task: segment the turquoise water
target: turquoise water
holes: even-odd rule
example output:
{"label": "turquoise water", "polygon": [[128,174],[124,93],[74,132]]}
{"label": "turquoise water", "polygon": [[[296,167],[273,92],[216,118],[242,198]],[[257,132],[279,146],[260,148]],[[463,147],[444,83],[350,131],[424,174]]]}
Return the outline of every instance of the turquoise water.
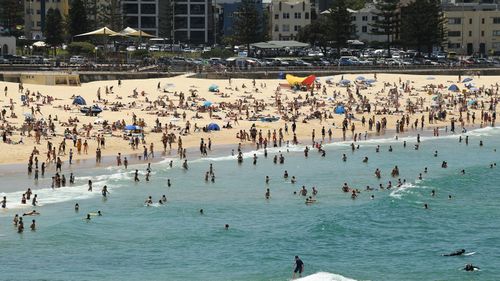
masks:
{"label": "turquoise water", "polygon": [[[494,148],[500,148],[500,128],[487,128],[469,132],[469,146],[458,142],[458,136],[424,137],[419,150],[412,149],[417,138],[385,139],[360,142],[360,149],[352,152],[348,142],[326,145],[326,157],[322,158],[315,150],[305,159],[301,147],[291,147],[289,152],[284,151],[285,165],[273,164],[272,158],[277,151],[271,148],[267,160],[260,152],[257,166],[252,165],[251,151],[241,166],[231,157],[223,156],[206,159],[189,159],[190,171],[181,170],[179,161],[169,170],[167,160],[152,165],[153,172],[150,183],[144,181],[145,164],[129,167],[129,171],[112,167],[78,171],[76,185],[58,190],[38,189],[41,216],[35,217],[39,227],[35,233],[28,230],[31,217],[25,217],[26,232],[18,235],[11,223],[14,214],[29,210],[12,201],[9,209],[0,211],[0,280],[290,280],[294,255],[299,255],[305,263],[306,276],[320,271],[331,272],[357,280],[495,280],[500,276],[499,191],[500,170],[488,166],[500,159]],[[366,184],[375,187],[390,180],[395,186],[398,178],[390,178],[390,171],[398,164],[401,179],[408,180],[404,187],[370,192],[364,191]],[[302,196],[292,194],[302,186],[318,188],[317,204],[306,205]],[[340,190],[344,182],[363,191],[355,201]],[[169,202],[162,206],[145,207],[143,202],[150,194],[156,203],[164,193]],[[477,254],[465,257],[445,257],[441,255],[462,248]],[[206,183],[204,177],[210,162],[214,164],[216,183]],[[101,210],[104,215],[88,223],[82,219],[86,213]],[[471,273],[460,270],[467,262],[481,267],[481,271]],[[297,178],[296,185],[282,179],[284,169]],[[133,171],[136,167],[142,171],[140,184],[133,183]],[[112,194],[104,201],[99,191],[105,183]],[[17,202],[22,192],[8,192],[7,197]],[[94,181],[94,193],[86,192],[88,178]],[[425,167],[429,170],[422,181],[416,179]],[[382,179],[378,180],[373,173],[377,167],[382,171]],[[264,200],[265,188],[271,189],[271,200]],[[13,175],[3,176],[5,182],[13,182]],[[78,201],[81,211],[75,212],[73,206]],[[265,175],[271,176],[270,185],[265,184]],[[442,161],[448,161],[448,169],[441,168]],[[171,178],[172,186],[167,188],[166,180]],[[347,156],[346,163],[340,158],[344,152]],[[368,163],[361,163],[365,156],[369,157]],[[379,154],[374,151],[377,145],[381,146]],[[484,140],[484,147],[479,147],[479,140]],[[429,205],[428,211],[423,208],[424,202]],[[230,225],[229,231],[224,229],[225,223]],[[403,139],[407,141],[407,147],[403,148]],[[438,158],[433,155],[435,150],[439,151]],[[18,183],[28,186],[21,178]],[[394,152],[387,152],[390,144]],[[430,196],[434,188],[436,197]],[[38,187],[48,186],[48,181]],[[464,168],[466,175],[459,174]],[[204,215],[198,213],[202,207]]]}

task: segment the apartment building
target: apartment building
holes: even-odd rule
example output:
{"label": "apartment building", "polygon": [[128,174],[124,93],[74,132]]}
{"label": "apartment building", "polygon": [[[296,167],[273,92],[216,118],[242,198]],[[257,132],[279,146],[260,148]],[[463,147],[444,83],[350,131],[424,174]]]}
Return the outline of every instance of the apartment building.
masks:
{"label": "apartment building", "polygon": [[124,26],[127,26],[132,28],[141,30],[150,34],[157,36],[159,32],[158,28],[159,24],[159,0],[122,0],[122,10],[123,22]]}
{"label": "apartment building", "polygon": [[448,50],[463,55],[481,54],[482,55],[496,55],[500,54],[500,11],[497,3],[479,3],[467,3],[449,4],[443,6],[444,12],[446,18],[447,44]]}
{"label": "apartment building", "polygon": [[69,8],[69,0],[25,0],[24,3],[25,31],[25,36],[30,39],[39,40],[44,38],[45,24],[47,11],[51,8],[58,9],[63,17],[64,18],[68,16]]}
{"label": "apartment building", "polygon": [[291,0],[272,0],[270,6],[271,36],[272,40],[281,40],[286,41],[291,40],[295,40],[300,29],[311,23],[311,2],[308,0],[297,1]]}

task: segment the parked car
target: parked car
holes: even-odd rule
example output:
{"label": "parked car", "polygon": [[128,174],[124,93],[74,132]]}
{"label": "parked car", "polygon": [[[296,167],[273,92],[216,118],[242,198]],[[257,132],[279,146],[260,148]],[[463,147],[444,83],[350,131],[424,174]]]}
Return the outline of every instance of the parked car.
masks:
{"label": "parked car", "polygon": [[72,56],[69,61],[71,65],[72,64],[81,64],[85,63],[85,58],[82,56]]}

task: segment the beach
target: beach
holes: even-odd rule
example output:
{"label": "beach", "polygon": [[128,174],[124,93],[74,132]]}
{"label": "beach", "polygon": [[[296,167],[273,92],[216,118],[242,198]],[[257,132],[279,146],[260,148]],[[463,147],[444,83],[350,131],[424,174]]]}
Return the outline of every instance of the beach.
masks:
{"label": "beach", "polygon": [[[6,208],[0,209],[0,233],[4,270],[1,278],[7,280],[98,280],[109,279],[132,280],[290,280],[296,254],[305,262],[305,280],[494,280],[500,273],[497,266],[500,239],[496,233],[500,211],[497,203],[500,174],[497,167],[500,130],[495,124],[498,77],[475,77],[427,76],[378,74],[371,87],[364,83],[375,76],[347,75],[319,78],[320,88],[312,92],[287,89],[285,80],[255,80],[256,92],[251,79],[207,80],[182,77],[144,80],[104,81],[84,84],[80,87],[54,87],[24,84],[24,89],[55,97],[51,104],[42,104],[34,119],[55,120],[55,133],[35,144],[34,136],[20,135],[20,130],[12,130],[11,143],[23,139],[23,144],[1,143],[0,172],[3,184],[0,195],[7,198]],[[76,124],[77,138],[88,142],[88,154],[78,154],[71,133],[66,135],[66,151],[55,155],[61,159],[61,170],[56,172],[56,163],[47,164],[45,175],[34,180],[34,157],[44,162],[49,140],[57,150],[67,128],[71,131]],[[1,89],[8,87],[7,96],[0,99],[5,109],[13,99],[15,119],[8,113],[3,125],[20,127],[31,107],[21,107],[17,84],[0,82]],[[124,129],[103,128],[102,122],[112,123],[123,119],[126,125],[143,125],[145,142],[132,149]],[[104,109],[98,117],[84,116],[72,102],[78,94],[90,105],[94,104],[99,87],[101,95],[100,107]],[[20,202],[28,187],[39,197],[36,206]],[[52,177],[74,173],[75,182],[57,186]],[[163,150],[164,125],[170,123],[165,132],[176,136],[171,148]],[[200,127],[216,122],[221,131],[192,131],[195,123]],[[12,224],[16,213],[25,219],[24,231]],[[213,143],[206,154],[200,153],[200,138]],[[155,156],[143,159],[143,146],[149,148],[154,143]],[[463,248],[468,255],[458,257],[442,256]],[[32,159],[32,172],[27,174],[29,159],[35,145],[39,151]],[[462,270],[467,262],[479,267],[481,271],[469,272]],[[117,165],[117,154],[130,159],[128,166]],[[357,110],[361,99],[371,106],[370,111]],[[96,148],[102,149],[103,161],[95,163]],[[187,157],[178,155],[179,135]],[[184,105],[178,105],[180,91],[187,95]],[[163,129],[151,133],[157,118]],[[429,120],[429,111],[446,117]],[[345,79],[350,80],[351,87],[336,85]],[[88,134],[81,126],[89,123],[93,126]],[[216,84],[220,92],[209,92],[211,84]],[[77,118],[73,125],[64,127],[69,118]],[[264,123],[259,117],[280,117]],[[184,134],[187,120],[191,123],[190,133]],[[113,94],[105,94],[105,86],[113,87]],[[96,141],[104,133],[105,147]],[[31,220],[36,220],[36,230],[29,230]],[[21,216],[35,209],[41,214]],[[257,131],[256,142],[252,141],[251,130]],[[125,104],[112,112],[113,103]],[[70,148],[74,152],[71,166],[69,162]],[[462,110],[462,124],[459,103],[467,104]],[[375,120],[370,131],[368,119]],[[342,105],[345,112],[335,113]],[[459,91],[449,89],[455,83]],[[89,192],[89,180],[94,188]],[[109,193],[103,195],[104,185]]]}
{"label": "beach", "polygon": [[[163,151],[161,142],[163,130],[151,134],[157,119],[162,126],[173,125],[167,133],[174,133],[176,138],[189,120],[192,132],[182,136],[184,147],[197,148],[201,138],[211,138],[213,145],[236,144],[241,141],[235,137],[240,130],[248,130],[252,124],[265,133],[283,128],[286,123],[291,127],[291,104],[297,99],[297,140],[311,140],[313,128],[317,137],[321,135],[321,128],[331,129],[334,140],[342,136],[342,122],[346,115],[333,113],[337,104],[349,104],[348,88],[355,100],[350,102],[355,106],[360,104],[354,83],[359,76],[374,80],[373,75],[346,75],[331,77],[333,85],[327,84],[325,78],[319,80],[326,93],[321,88],[314,91],[314,106],[304,101],[309,92],[295,91],[282,87],[278,96],[283,108],[279,111],[275,91],[282,84],[287,84],[286,80],[256,80],[254,89],[252,79],[210,80],[190,78],[183,76],[173,78],[123,81],[119,87],[117,81],[102,81],[86,83],[80,87],[29,85],[23,85],[25,92],[29,90],[33,100],[29,106],[22,106],[18,84],[0,82],[0,89],[8,88],[7,95],[0,99],[3,108],[7,110],[7,124],[16,128],[8,138],[14,143],[22,140],[24,144],[15,145],[0,143],[3,152],[0,158],[0,163],[26,163],[34,147],[38,149],[41,155],[45,155],[48,139],[57,147],[64,138],[65,129],[71,130],[76,127],[78,138],[88,141],[88,153],[74,154],[74,160],[95,157],[97,135],[104,135],[106,143],[102,156],[130,155],[142,154],[142,149],[132,150],[121,129],[111,130],[102,127],[104,120],[110,124],[118,121],[130,126],[134,114],[145,122],[145,140],[147,149],[153,142],[155,151]],[[384,117],[387,121],[387,129],[394,130],[396,121],[401,119],[408,99],[416,103],[419,98],[423,99],[411,117],[411,121],[427,115],[435,94],[429,93],[430,85],[442,86],[439,92],[446,96],[455,96],[464,89],[464,83],[457,83],[458,77],[448,76],[438,76],[380,74],[371,87],[359,86],[359,94],[366,97],[372,106],[371,113],[355,113],[354,125],[356,134],[374,133],[360,123],[362,116],[368,119],[374,116],[378,122]],[[37,120],[55,118],[55,135],[50,134],[37,145],[32,137],[21,136],[19,131],[27,115],[33,114]],[[81,106],[72,105],[75,96],[83,96],[88,106],[97,104],[104,110],[98,117],[86,116],[80,112]],[[496,90],[497,76],[473,77],[473,87]],[[229,122],[232,128],[210,133],[193,132],[195,125],[201,128],[214,122],[221,128]],[[388,98],[390,88],[397,88],[399,92],[398,100],[400,112],[396,112],[394,105]],[[281,118],[276,122],[248,121],[246,108],[249,116],[273,116]],[[327,113],[327,119],[308,119],[307,124],[302,121],[316,112]],[[42,104],[43,97],[36,98],[37,93],[55,98],[50,104]],[[450,122],[437,120],[433,125],[426,122],[425,127],[433,126],[446,127]],[[352,81],[350,88],[336,85],[342,79]],[[209,117],[209,109],[199,110],[206,102],[210,102],[213,116]],[[454,83],[461,88],[459,92],[449,92],[448,87]],[[458,119],[457,107],[447,108],[452,116]],[[179,107],[179,95],[182,91],[186,99],[185,104]],[[220,92],[209,92],[211,84],[217,85]],[[69,146],[62,156],[62,161],[67,161]],[[347,139],[352,139],[351,122],[347,134]],[[373,114],[383,108],[387,108],[387,113]],[[9,118],[11,105],[16,118]],[[87,132],[83,125],[91,125],[92,129]],[[408,85],[409,91],[404,92],[403,84]],[[486,95],[476,101],[489,100]],[[78,122],[68,122],[70,118],[77,118]],[[96,100],[100,88],[101,101]],[[138,97],[132,97],[135,89]],[[41,112],[35,112],[38,104]],[[241,101],[240,110],[237,104]],[[283,120],[286,115],[289,121]],[[255,101],[260,105],[255,107]],[[348,112],[354,112],[354,107]],[[234,122],[235,116],[239,122]],[[105,91],[107,86],[109,94]]]}

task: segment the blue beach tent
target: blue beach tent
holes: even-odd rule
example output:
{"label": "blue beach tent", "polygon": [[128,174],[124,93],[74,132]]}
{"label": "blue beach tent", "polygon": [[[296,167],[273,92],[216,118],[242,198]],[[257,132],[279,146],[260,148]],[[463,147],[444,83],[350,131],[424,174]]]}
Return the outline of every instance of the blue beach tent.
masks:
{"label": "blue beach tent", "polygon": [[459,91],[459,89],[457,85],[453,84],[451,86],[450,85],[448,89],[449,91],[453,91],[455,92]]}
{"label": "blue beach tent", "polygon": [[86,105],[86,102],[84,98],[80,96],[76,96],[73,101],[73,104],[80,105]]}
{"label": "blue beach tent", "polygon": [[345,109],[344,106],[336,106],[334,110],[335,113],[338,114],[343,114],[345,113]]}
{"label": "blue beach tent", "polygon": [[219,125],[218,125],[215,123],[211,123],[207,126],[207,130],[212,131],[220,131],[220,129]]}

